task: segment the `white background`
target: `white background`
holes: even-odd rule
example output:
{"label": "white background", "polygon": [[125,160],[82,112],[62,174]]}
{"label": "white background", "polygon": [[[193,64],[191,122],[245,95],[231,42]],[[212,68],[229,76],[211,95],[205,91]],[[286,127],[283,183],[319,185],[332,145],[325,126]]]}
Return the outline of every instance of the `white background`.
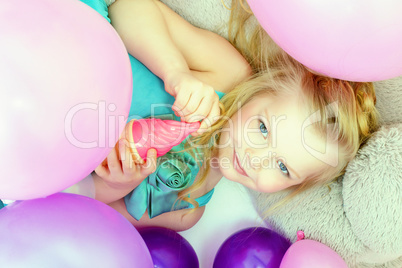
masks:
{"label": "white background", "polygon": [[262,221],[256,212],[248,195],[244,186],[223,178],[216,187],[212,198],[206,207],[204,214],[200,220],[195,226],[188,230],[179,233],[192,245],[198,256],[200,264],[200,268],[212,268],[214,257],[220,246],[224,241],[234,233],[245,228],[262,226],[267,227]]}

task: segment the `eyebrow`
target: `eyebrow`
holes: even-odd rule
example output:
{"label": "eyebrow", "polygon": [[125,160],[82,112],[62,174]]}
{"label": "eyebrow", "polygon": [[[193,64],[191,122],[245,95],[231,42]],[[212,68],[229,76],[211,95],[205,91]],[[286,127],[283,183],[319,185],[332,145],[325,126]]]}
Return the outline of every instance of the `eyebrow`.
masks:
{"label": "eyebrow", "polygon": [[270,121],[269,115],[270,115],[268,111],[268,107],[269,109],[268,105],[263,111],[264,112],[267,119],[270,124],[271,119]]}
{"label": "eyebrow", "polygon": [[286,165],[287,169],[291,171],[291,173],[296,175],[295,178],[291,178],[291,179],[300,180],[300,175],[292,168],[287,164],[289,163],[286,163]]}

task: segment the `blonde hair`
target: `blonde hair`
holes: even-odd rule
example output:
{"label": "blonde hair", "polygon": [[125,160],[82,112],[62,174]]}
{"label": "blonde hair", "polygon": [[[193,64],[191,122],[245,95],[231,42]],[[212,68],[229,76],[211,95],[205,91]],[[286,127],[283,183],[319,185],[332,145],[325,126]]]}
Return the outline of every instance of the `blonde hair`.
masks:
{"label": "blonde hair", "polygon": [[257,24],[253,26],[254,31],[247,35],[251,27],[248,21],[254,17],[237,1],[233,1],[229,32],[230,41],[243,55],[251,64],[255,74],[223,97],[221,101],[224,107],[221,119],[212,126],[210,131],[199,137],[191,139],[191,143],[204,147],[203,151],[205,162],[200,172],[200,177],[194,185],[180,192],[178,197],[191,203],[197,208],[198,204],[186,196],[197,189],[204,183],[209,171],[211,158],[217,151],[215,144],[219,143],[220,131],[230,118],[243,106],[256,97],[266,93],[275,96],[286,94],[298,94],[310,115],[318,111],[320,120],[313,125],[318,134],[329,137],[338,142],[338,164],[334,167],[328,165],[323,169],[316,172],[302,183],[291,188],[291,194],[271,208],[274,210],[298,194],[315,185],[326,185],[343,174],[348,162],[354,158],[358,150],[377,128],[377,119],[378,115],[375,105],[375,91],[372,83],[352,82],[326,77],[312,72],[288,55],[274,43],[261,27]]}

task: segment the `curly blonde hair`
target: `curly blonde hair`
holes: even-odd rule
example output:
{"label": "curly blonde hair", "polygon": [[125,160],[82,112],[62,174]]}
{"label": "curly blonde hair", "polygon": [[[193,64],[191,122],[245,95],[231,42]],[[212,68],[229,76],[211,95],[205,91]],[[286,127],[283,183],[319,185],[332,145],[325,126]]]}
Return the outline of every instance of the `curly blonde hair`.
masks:
{"label": "curly blonde hair", "polygon": [[[378,115],[375,105],[376,98],[372,82],[354,82],[331,78],[312,72],[292,58],[276,45],[256,21],[252,14],[246,9],[243,1],[234,1],[231,8],[231,16],[229,24],[229,38],[231,42],[242,54],[252,66],[254,75],[236,87],[221,99],[224,109],[221,119],[212,126],[210,131],[199,137],[191,139],[190,142],[203,148],[204,157],[205,161],[198,180],[195,184],[181,192],[179,197],[197,206],[195,201],[186,196],[196,190],[204,183],[209,171],[211,157],[217,153],[216,145],[220,137],[220,130],[239,109],[260,94],[276,95],[301,91],[302,100],[311,115],[318,111],[320,120],[313,125],[315,129],[320,135],[328,136],[338,143],[338,163],[335,167],[329,166],[319,171],[299,185],[291,187],[291,194],[283,201],[273,206],[273,210],[303,191],[315,185],[326,185],[343,174],[349,161],[354,158],[358,150],[378,127]],[[338,104],[336,106],[330,105],[334,103]]]}

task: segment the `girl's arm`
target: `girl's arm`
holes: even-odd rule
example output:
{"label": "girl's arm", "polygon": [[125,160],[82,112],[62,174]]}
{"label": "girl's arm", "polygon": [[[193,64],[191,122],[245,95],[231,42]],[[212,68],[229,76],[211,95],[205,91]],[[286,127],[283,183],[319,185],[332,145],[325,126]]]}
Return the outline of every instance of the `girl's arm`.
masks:
{"label": "girl's arm", "polygon": [[118,0],[108,8],[112,24],[122,39],[129,53],[139,60],[164,81],[166,91],[175,98],[172,108],[184,121],[193,122],[202,120],[201,128],[196,132],[204,132],[209,122],[213,122],[219,117],[219,99],[212,87],[202,82],[191,74],[191,72],[184,57],[173,41],[169,33],[166,23],[167,23],[159,8],[153,0]]}
{"label": "girl's arm", "polygon": [[[208,118],[210,122],[214,122],[219,113],[218,98],[213,89],[226,92],[231,89],[235,84],[249,75],[250,71],[249,65],[236,50],[223,38],[213,33],[196,28],[183,19],[159,1],[149,0],[118,0],[109,7],[109,14],[113,25],[121,37],[129,53],[146,65],[152,72],[164,80],[166,91],[177,99],[174,104],[181,112],[180,116],[186,121],[197,121],[201,118],[191,118],[195,115]],[[203,121],[200,129],[205,128],[207,124]]]}
{"label": "girl's arm", "polygon": [[145,65],[155,74],[164,81],[170,72],[185,72],[189,69],[186,61],[181,52],[174,43],[167,28],[167,22],[161,12],[156,3],[152,0],[118,0],[109,7],[109,15],[112,24],[122,39],[129,53]]}
{"label": "girl's arm", "polygon": [[204,82],[210,84],[218,91],[227,92],[231,90],[241,81],[251,75],[251,69],[249,64],[237,50],[224,38],[212,32],[193,26],[172,10],[161,2],[156,1],[165,19],[171,38],[184,57],[189,67],[192,71],[194,75]]}
{"label": "girl's arm", "polygon": [[189,70],[202,73],[209,73],[201,78],[217,76],[212,79],[207,78],[205,82],[211,85],[217,90],[225,92],[231,89],[236,82],[247,77],[251,72],[249,65],[236,49],[224,38],[214,33],[193,26],[161,2],[154,0],[118,0],[109,7],[109,15],[113,25],[121,37],[127,48],[129,53],[146,65],[152,72],[164,80],[170,71],[180,70],[185,71]]}

